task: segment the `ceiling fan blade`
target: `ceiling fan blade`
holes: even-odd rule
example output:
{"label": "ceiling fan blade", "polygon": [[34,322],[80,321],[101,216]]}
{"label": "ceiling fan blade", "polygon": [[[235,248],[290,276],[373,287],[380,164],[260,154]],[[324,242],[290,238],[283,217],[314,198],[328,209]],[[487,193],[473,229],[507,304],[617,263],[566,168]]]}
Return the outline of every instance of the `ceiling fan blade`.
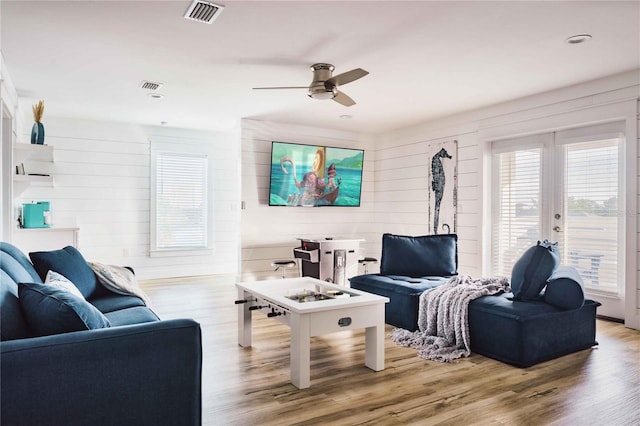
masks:
{"label": "ceiling fan blade", "polygon": [[354,100],[347,95],[342,92],[338,91],[337,95],[332,99],[344,106],[348,106],[347,107],[355,105],[356,103]]}
{"label": "ceiling fan blade", "polygon": [[370,73],[360,68],[357,68],[352,70],[332,77],[325,81],[325,85],[328,89],[334,86],[338,86],[349,83],[365,76]]}
{"label": "ceiling fan blade", "polygon": [[258,90],[277,89],[308,89],[308,86],[287,86],[283,87],[257,87],[251,88],[254,90]]}

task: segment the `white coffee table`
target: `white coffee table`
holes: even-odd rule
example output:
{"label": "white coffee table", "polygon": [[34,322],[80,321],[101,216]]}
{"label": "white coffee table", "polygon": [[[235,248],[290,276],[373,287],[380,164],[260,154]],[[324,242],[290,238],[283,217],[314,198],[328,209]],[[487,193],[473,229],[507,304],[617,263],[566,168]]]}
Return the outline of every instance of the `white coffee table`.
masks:
{"label": "white coffee table", "polygon": [[[236,283],[238,294],[238,341],[241,346],[250,348],[252,340],[251,326],[253,310],[259,311],[291,327],[290,367],[292,383],[299,389],[309,388],[310,384],[310,337],[352,329],[365,329],[365,365],[375,371],[384,370],[384,341],[385,319],[384,304],[389,302],[388,298],[341,286],[335,285],[310,277]],[[320,300],[322,295],[328,295],[335,298]],[[311,293],[320,293],[315,298]],[[332,294],[336,292],[343,294]]]}

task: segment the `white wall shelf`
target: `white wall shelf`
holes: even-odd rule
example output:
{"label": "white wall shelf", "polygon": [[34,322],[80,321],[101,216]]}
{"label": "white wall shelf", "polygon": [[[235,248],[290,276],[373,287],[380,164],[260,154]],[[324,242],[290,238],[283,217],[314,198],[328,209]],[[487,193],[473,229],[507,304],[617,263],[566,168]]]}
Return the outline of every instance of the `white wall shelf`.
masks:
{"label": "white wall shelf", "polygon": [[41,163],[52,164],[55,160],[54,146],[48,145],[44,145],[21,143],[14,143],[13,146],[14,167],[13,172],[14,198],[20,196],[25,190],[31,186],[44,186],[51,187],[55,186],[55,181],[53,176],[49,175],[41,176],[42,175],[17,174],[15,167],[21,164],[27,163],[25,167],[27,173],[37,173],[41,172],[43,168],[51,168]]}
{"label": "white wall shelf", "polygon": [[54,152],[54,147],[50,145],[44,145],[21,143],[13,143],[14,153],[14,161],[16,165],[25,161],[32,161],[53,162],[55,161]]}
{"label": "white wall shelf", "polygon": [[56,250],[69,245],[79,248],[78,240],[79,228],[75,227],[53,227],[47,228],[18,228],[14,229],[12,243],[22,251],[28,253],[33,251],[52,250]]}

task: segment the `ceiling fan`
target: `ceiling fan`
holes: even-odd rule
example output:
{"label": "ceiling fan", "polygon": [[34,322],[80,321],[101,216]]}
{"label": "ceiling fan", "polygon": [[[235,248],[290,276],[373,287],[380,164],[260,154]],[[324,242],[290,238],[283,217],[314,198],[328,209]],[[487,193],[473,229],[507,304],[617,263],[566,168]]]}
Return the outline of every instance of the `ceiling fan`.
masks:
{"label": "ceiling fan", "polygon": [[335,68],[332,64],[322,63],[315,63],[310,68],[313,72],[313,80],[309,86],[262,87],[255,87],[254,90],[273,89],[308,89],[308,96],[314,99],[324,100],[331,99],[345,106],[350,106],[355,105],[355,101],[344,93],[338,90],[339,86],[352,82],[365,76],[370,73],[360,68],[357,68],[347,72],[332,77],[332,73]]}

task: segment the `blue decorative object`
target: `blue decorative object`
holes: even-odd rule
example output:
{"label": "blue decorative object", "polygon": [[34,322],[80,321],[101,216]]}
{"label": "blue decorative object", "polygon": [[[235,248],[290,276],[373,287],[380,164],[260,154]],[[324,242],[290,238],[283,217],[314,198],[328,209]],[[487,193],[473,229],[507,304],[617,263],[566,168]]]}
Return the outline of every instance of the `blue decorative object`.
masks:
{"label": "blue decorative object", "polygon": [[31,135],[31,144],[40,144],[40,145],[44,144],[44,139],[45,133],[43,124],[40,122],[35,122],[32,128]]}

